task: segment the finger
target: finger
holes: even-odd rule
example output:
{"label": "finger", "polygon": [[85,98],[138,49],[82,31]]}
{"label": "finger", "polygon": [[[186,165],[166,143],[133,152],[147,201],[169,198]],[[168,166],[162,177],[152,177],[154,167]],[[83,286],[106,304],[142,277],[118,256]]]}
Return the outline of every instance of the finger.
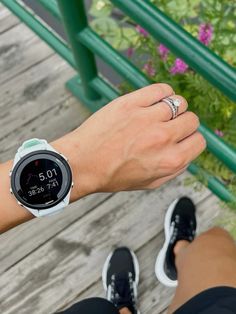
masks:
{"label": "finger", "polygon": [[[155,115],[159,121],[165,121],[163,122],[170,121],[172,118],[172,113],[171,109],[168,104],[162,101],[158,102],[151,107],[149,109],[150,113],[155,114]],[[179,95],[175,95],[171,97],[170,98],[179,100],[180,102],[178,109],[178,115],[180,115],[186,111],[188,107],[188,104],[185,98]]]}
{"label": "finger", "polygon": [[154,189],[159,187],[164,184],[180,175],[187,169],[188,165],[183,168],[174,173],[174,174],[163,177],[154,181],[145,188],[149,189]]}
{"label": "finger", "polygon": [[125,95],[119,98],[119,103],[121,100],[126,104],[131,106],[135,106],[144,107],[151,106],[152,104],[157,102],[166,97],[168,97],[174,94],[174,92],[171,86],[167,84],[163,83],[156,83],[137,90],[128,94]]}
{"label": "finger", "polygon": [[179,160],[176,162],[179,163],[179,168],[181,168],[193,161],[195,159],[205,150],[206,146],[206,141],[200,132],[196,132],[191,135],[177,144],[175,146],[175,152],[176,156],[179,156]]}
{"label": "finger", "polygon": [[192,112],[188,111],[179,116],[175,119],[169,121],[165,124],[167,127],[169,131],[174,142],[178,142],[181,141],[196,132],[200,124],[198,116]]}

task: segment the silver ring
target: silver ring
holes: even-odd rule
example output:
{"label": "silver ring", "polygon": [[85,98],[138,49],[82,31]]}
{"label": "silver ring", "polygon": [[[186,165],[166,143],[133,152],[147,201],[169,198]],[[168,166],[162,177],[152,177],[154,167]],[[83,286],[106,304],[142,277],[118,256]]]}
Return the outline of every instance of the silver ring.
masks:
{"label": "silver ring", "polygon": [[170,108],[172,113],[172,118],[170,119],[175,119],[178,115],[178,109],[181,103],[182,102],[178,99],[173,99],[169,97],[165,98],[164,97],[161,101],[165,102],[169,107]]}

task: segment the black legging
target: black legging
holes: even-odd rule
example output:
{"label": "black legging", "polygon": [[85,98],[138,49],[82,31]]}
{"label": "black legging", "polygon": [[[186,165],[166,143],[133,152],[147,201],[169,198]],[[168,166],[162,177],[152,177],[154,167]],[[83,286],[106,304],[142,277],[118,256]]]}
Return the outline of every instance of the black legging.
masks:
{"label": "black legging", "polygon": [[61,312],[57,314],[119,314],[119,312],[114,305],[110,302],[104,299],[100,298],[89,298],[75,304],[73,306],[66,310],[62,312]]}

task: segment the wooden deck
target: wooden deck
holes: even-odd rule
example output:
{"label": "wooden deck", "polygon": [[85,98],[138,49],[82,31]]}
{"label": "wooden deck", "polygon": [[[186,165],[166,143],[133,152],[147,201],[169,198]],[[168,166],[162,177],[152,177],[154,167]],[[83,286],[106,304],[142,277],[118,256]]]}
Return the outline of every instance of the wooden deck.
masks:
{"label": "wooden deck", "polygon": [[[139,291],[141,313],[146,314],[164,313],[173,294],[173,290],[163,287],[154,277],[154,265],[157,252],[160,248],[163,240],[163,222],[165,211],[169,203],[179,195],[190,195],[197,204],[200,230],[204,230],[210,225],[222,210],[217,198],[206,189],[194,190],[192,186],[185,187],[183,180],[190,175],[186,173],[158,190],[150,192],[142,191],[92,195],[73,204],[63,213],[47,218],[34,220],[4,234],[0,238],[0,314],[50,314],[65,308],[79,300],[91,296],[104,296],[101,281],[101,270],[107,254],[117,245],[126,245],[132,248],[137,254],[140,262],[141,276]],[[13,157],[18,146],[23,140],[33,137],[45,138],[51,141],[80,125],[91,113],[65,90],[64,84],[73,74],[73,70],[44,43],[5,8],[0,5],[0,163]]]}

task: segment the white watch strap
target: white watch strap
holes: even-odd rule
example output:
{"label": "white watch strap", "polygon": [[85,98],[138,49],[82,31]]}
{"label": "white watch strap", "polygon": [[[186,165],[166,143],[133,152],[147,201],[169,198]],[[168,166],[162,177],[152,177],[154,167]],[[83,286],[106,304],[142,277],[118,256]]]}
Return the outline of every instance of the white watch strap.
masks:
{"label": "white watch strap", "polygon": [[48,150],[56,152],[54,148],[51,145],[50,146],[46,140],[42,139],[33,138],[24,142],[19,148],[16,153],[13,166],[23,157],[28,154],[35,151],[42,150]]}

